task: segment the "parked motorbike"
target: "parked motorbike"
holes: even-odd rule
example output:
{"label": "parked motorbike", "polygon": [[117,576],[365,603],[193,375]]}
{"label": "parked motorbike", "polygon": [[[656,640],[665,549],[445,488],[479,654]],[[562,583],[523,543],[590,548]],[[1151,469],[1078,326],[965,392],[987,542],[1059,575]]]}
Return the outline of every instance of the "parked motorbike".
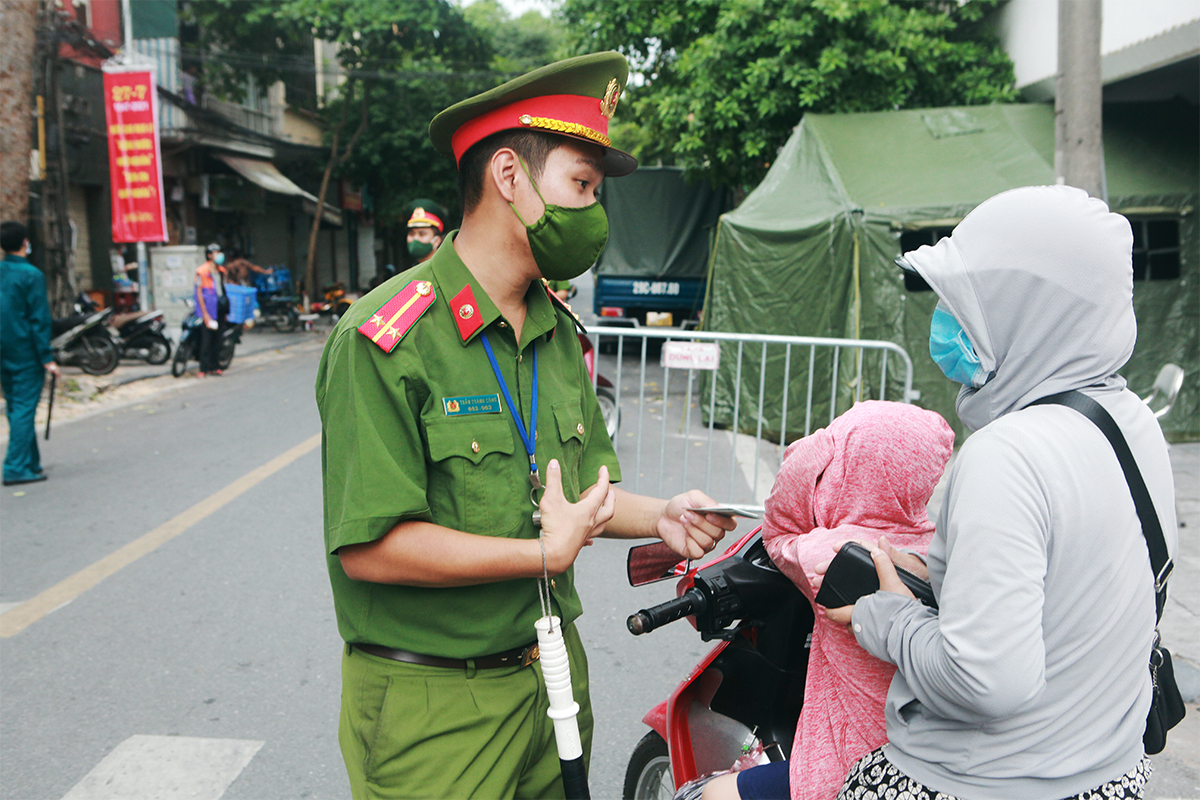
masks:
{"label": "parked motorbike", "polygon": [[590,339],[582,334],[577,334],[582,348],[584,360],[587,367],[589,377],[593,380],[598,401],[602,411],[607,433],[611,439],[616,435],[620,420],[620,410],[617,402],[613,384],[602,375],[595,375],[595,351]]}
{"label": "parked motorbike", "polygon": [[115,341],[121,358],[142,360],[153,365],[165,364],[170,358],[172,351],[171,340],[164,334],[165,322],[162,310],[114,315],[109,322],[109,326],[116,329]]}
{"label": "parked motorbike", "polygon": [[272,325],[276,331],[283,333],[290,332],[296,329],[300,323],[300,313],[297,305],[300,299],[295,296],[288,296],[260,290],[258,294],[258,306],[259,310],[258,323],[262,325]]}
{"label": "parked motorbike", "polygon": [[313,311],[324,317],[331,317],[335,323],[348,309],[353,301],[347,297],[343,282],[339,281],[323,288],[324,301],[315,301],[310,305]]}
{"label": "parked motorbike", "polygon": [[[180,377],[186,372],[188,361],[199,361],[201,336],[204,325],[203,320],[190,313],[182,322],[180,339],[170,366],[173,377]],[[227,323],[227,327],[223,330],[218,357],[218,369],[223,370],[228,369],[233,359],[237,344],[240,343],[243,325]]]}
{"label": "parked motorbike", "polygon": [[630,584],[636,586],[680,576],[677,598],[630,615],[627,625],[633,635],[642,635],[686,616],[704,640],[719,642],[669,697],[642,718],[651,729],[633,750],[626,772],[623,796],[629,800],[667,799],[693,778],[742,764],[784,760],[791,749],[802,703],[814,617],[810,603],[771,561],[761,540],[761,525],[736,542],[714,560],[694,570],[660,542],[630,549],[628,564]]}
{"label": "parked motorbike", "polygon": [[262,325],[271,325],[279,332],[289,332],[294,330],[300,325],[300,306],[301,298],[294,294],[290,270],[281,264],[273,267],[270,273],[256,275],[254,279],[257,292],[257,322]]}
{"label": "parked motorbike", "polygon": [[110,374],[116,367],[119,360],[119,351],[105,324],[112,313],[111,309],[97,310],[95,304],[85,295],[81,294],[75,305],[77,313],[67,317],[52,320],[52,336],[51,345],[55,361],[62,366],[77,366],[86,373],[94,375]]}

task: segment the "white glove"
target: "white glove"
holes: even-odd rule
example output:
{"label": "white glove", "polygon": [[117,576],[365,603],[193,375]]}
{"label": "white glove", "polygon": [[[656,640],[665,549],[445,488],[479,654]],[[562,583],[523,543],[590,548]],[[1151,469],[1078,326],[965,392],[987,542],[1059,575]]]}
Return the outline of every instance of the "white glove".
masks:
{"label": "white glove", "polygon": [[206,327],[212,330],[218,329],[218,321],[211,319],[205,321]]}

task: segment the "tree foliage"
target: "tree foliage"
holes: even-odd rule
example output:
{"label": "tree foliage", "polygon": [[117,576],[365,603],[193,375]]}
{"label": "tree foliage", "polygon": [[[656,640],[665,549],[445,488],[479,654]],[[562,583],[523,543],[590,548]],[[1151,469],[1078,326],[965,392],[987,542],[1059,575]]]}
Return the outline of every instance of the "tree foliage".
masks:
{"label": "tree foliage", "polygon": [[[280,78],[287,83],[290,103],[298,74],[311,82],[313,39],[338,43],[338,62],[350,82],[359,82],[367,95],[367,130],[335,175],[366,185],[375,203],[377,227],[397,226],[408,202],[418,197],[432,197],[453,210],[456,202],[456,168],[453,160],[434,151],[427,137],[428,123],[437,112],[463,99],[558,58],[566,39],[561,22],[532,11],[514,19],[496,0],[478,0],[464,9],[446,0],[191,0],[185,14],[198,33],[195,52],[204,57],[204,80],[210,88],[239,98],[246,73],[254,74],[263,87]],[[345,117],[357,118],[358,109],[344,109],[345,99],[334,99],[319,109],[329,132]]]}
{"label": "tree foliage", "polygon": [[981,19],[999,0],[975,0],[960,6],[956,0],[655,0],[565,0],[561,13],[573,35],[572,48],[579,53],[613,48],[626,54],[635,73],[622,112],[637,125],[619,129],[613,144],[631,146],[642,160],[660,159],[706,173],[713,181],[743,189],[757,184],[805,112],[852,112],[997,102],[1014,99],[1012,63],[980,24]]}

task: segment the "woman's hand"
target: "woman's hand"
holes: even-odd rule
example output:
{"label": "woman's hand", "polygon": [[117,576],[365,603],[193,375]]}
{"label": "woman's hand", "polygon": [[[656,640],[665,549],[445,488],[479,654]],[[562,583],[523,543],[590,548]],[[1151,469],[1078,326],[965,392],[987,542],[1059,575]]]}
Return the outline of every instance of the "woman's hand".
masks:
{"label": "woman's hand", "polygon": [[877,546],[884,551],[895,566],[902,568],[925,581],[929,580],[928,568],[925,562],[917,555],[897,549],[887,540],[886,536],[880,536]]}

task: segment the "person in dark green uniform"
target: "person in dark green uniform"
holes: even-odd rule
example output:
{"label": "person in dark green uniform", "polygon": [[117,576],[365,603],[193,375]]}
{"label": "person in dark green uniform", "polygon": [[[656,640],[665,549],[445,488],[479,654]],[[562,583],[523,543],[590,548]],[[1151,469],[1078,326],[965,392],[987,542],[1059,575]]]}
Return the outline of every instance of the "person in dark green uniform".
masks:
{"label": "person in dark green uniform", "polygon": [[625,59],[603,52],[550,65],[442,111],[429,126],[433,145],[458,161],[464,218],[430,260],[385,283],[356,303],[333,330],[322,357],[315,389],[322,422],[325,544],[339,630],[344,642],[340,743],[355,798],[562,798],[563,786],[537,651],[534,621],[542,616],[538,579],[547,573],[550,611],[562,619],[585,753],[590,752],[591,724],[586,657],[573,622],[582,612],[571,565],[593,537],[659,537],[683,557],[701,557],[735,526],[730,519],[686,510],[715,504],[706,494],[694,490],[664,501],[616,489],[621,472],[587,373],[571,316],[549,293],[541,279],[568,279],[591,266],[606,242],[607,222],[594,194],[603,179],[631,173],[637,161],[610,146],[606,129],[627,75]]}
{"label": "person in dark green uniform", "polygon": [[428,261],[443,241],[447,216],[445,209],[435,201],[427,199],[418,199],[409,204],[408,211],[406,246],[414,265]]}
{"label": "person in dark green uniform", "polygon": [[0,387],[4,393],[9,431],[9,441],[3,465],[3,486],[47,480],[41,464],[34,423],[35,413],[42,392],[45,370],[58,375],[59,369],[53,358],[51,348],[51,318],[43,274],[26,259],[29,248],[26,228],[21,222],[7,221],[0,223],[0,248],[4,252],[0,264]]}

